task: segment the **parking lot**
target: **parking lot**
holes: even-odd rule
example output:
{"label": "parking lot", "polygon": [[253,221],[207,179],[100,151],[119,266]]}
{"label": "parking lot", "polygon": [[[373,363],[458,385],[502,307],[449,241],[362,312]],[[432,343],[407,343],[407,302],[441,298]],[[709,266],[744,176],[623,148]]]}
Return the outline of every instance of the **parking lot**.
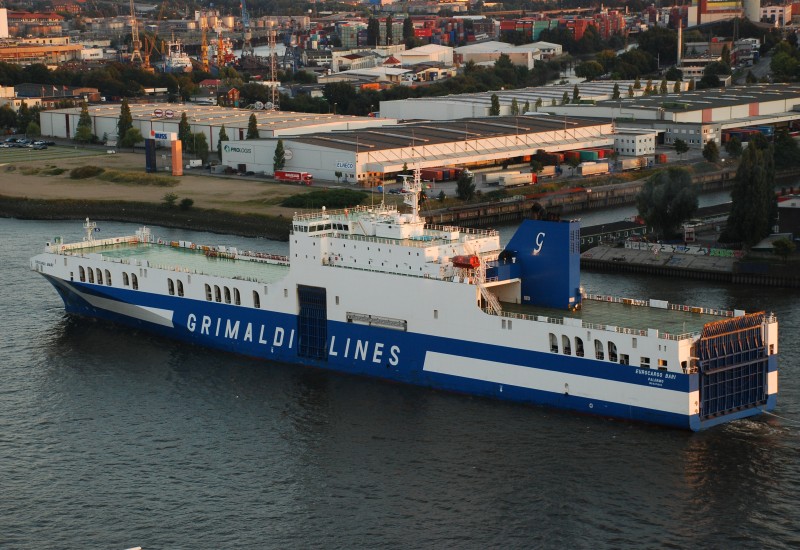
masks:
{"label": "parking lot", "polygon": [[39,150],[28,148],[0,148],[0,164],[36,161],[56,160],[66,158],[74,158],[84,156],[88,157],[92,156],[105,155],[105,151],[93,149],[79,149],[74,146],[67,146],[55,145]]}

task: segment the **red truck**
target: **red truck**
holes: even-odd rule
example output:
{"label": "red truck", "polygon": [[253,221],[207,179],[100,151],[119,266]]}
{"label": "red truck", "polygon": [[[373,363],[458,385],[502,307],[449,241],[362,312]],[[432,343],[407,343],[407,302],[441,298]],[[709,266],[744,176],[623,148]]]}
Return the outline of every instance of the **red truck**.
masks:
{"label": "red truck", "polygon": [[305,172],[276,170],[274,176],[274,178],[279,181],[289,181],[309,185],[311,185],[313,181],[313,176],[309,173]]}

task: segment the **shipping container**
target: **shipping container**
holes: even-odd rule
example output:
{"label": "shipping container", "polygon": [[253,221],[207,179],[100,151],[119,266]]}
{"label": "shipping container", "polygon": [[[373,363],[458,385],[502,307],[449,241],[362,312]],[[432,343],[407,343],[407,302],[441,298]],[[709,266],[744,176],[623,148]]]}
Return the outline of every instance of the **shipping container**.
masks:
{"label": "shipping container", "polygon": [[311,185],[313,180],[313,176],[307,172],[289,171],[276,170],[274,176],[275,179],[281,181],[291,181]]}
{"label": "shipping container", "polygon": [[654,156],[656,164],[666,164],[667,162],[667,155],[665,154],[655,154]]}
{"label": "shipping container", "polygon": [[578,166],[577,170],[579,175],[584,176],[588,176],[595,175],[604,174],[609,172],[609,167],[608,163],[604,162],[585,162]]}
{"label": "shipping container", "polygon": [[582,162],[589,161],[597,161],[599,158],[597,151],[585,150],[581,150],[579,153],[579,158]]}

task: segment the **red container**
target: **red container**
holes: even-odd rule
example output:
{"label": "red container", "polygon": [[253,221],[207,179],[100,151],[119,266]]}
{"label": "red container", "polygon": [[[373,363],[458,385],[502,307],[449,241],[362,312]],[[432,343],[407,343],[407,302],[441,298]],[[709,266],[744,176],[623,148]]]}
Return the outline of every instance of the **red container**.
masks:
{"label": "red container", "polygon": [[451,261],[454,267],[461,268],[474,269],[480,266],[480,261],[478,257],[474,255],[467,256],[463,255],[461,256],[454,256]]}
{"label": "red container", "polygon": [[656,154],[655,156],[655,160],[657,164],[666,164],[667,162],[667,155],[665,154]]}

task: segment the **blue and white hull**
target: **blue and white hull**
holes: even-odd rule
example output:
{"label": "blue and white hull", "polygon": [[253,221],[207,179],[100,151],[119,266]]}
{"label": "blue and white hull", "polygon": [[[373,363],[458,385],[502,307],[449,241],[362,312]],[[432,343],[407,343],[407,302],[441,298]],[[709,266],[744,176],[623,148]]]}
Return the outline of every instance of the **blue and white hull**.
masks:
{"label": "blue and white hull", "polygon": [[[303,336],[301,315],[174,296],[68,280],[44,274],[62,296],[67,312],[111,321],[202,346],[268,360],[299,364],[479,396],[554,407],[589,414],[697,430],[731,420],[756,415],[775,408],[777,393],[777,353],[769,356],[763,394],[753,402],[727,408],[722,415],[701,415],[701,374],[645,369],[595,359],[515,347],[507,342],[492,343],[480,338],[464,339],[362,323],[328,319],[318,323],[319,333]],[[310,346],[308,341],[312,336],[319,341]]]}

